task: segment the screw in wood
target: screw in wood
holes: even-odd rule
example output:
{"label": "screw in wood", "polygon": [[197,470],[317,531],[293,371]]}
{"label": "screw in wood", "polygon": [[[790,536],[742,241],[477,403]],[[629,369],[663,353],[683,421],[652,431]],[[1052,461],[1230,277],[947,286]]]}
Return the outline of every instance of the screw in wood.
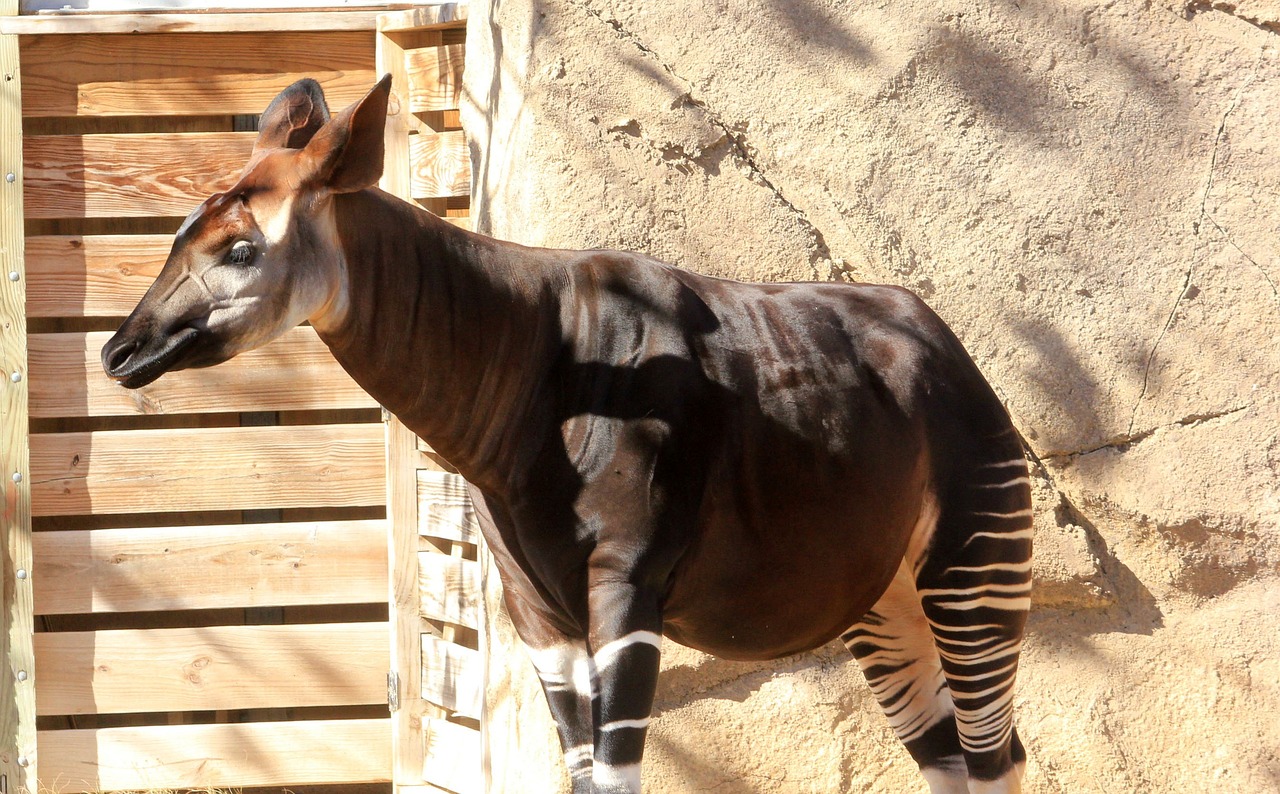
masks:
{"label": "screw in wood", "polygon": [[14,472],[11,478],[14,483],[20,483],[23,478],[21,472]]}
{"label": "screw in wood", "polygon": [[28,676],[25,670],[21,670],[17,672],[16,677],[19,682],[23,682],[27,680]]}
{"label": "screw in wood", "polygon": [[11,172],[5,174],[5,178],[6,182],[11,183],[15,182],[16,178],[15,174]]}
{"label": "screw in wood", "polygon": [[19,383],[22,379],[22,375],[19,371],[15,371],[11,374],[10,378],[13,383]]}
{"label": "screw in wood", "polygon": [[20,756],[17,760],[18,765],[24,768],[29,766],[29,760],[24,756]]}
{"label": "screw in wood", "polygon": [[25,569],[18,569],[16,572],[16,578],[19,580],[23,580],[27,579],[28,574]]}

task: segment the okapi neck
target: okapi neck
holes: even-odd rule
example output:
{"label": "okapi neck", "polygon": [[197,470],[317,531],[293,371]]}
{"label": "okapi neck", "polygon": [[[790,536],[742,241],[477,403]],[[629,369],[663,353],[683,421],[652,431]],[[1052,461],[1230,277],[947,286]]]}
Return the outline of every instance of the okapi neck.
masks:
{"label": "okapi neck", "polygon": [[513,439],[504,438],[530,404],[538,375],[530,363],[544,360],[549,337],[548,319],[556,315],[545,305],[552,281],[540,252],[467,232],[431,214],[375,189],[335,197],[335,222],[345,257],[349,312],[337,329],[321,335],[341,364],[366,391],[474,483],[501,476],[508,469]]}

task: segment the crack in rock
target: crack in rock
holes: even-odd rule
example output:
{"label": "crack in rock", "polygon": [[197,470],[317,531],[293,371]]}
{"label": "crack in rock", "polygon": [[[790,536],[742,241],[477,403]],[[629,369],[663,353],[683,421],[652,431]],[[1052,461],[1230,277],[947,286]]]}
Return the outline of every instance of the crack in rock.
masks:
{"label": "crack in rock", "polygon": [[1102,443],[1081,449],[1049,453],[1040,458],[1034,458],[1038,462],[1042,460],[1068,460],[1108,449],[1124,450],[1149,438],[1160,431],[1177,427],[1190,427],[1242,412],[1252,407],[1252,402],[1242,405],[1216,412],[1193,414],[1176,421],[1146,429],[1136,433],[1130,432]]}
{"label": "crack in rock", "polygon": [[619,20],[610,17],[586,3],[569,0],[570,4],[602,23],[654,61],[673,79],[686,88],[682,100],[701,111],[710,123],[721,131],[739,165],[746,169],[748,179],[771,192],[777,202],[787,210],[811,239],[809,263],[817,277],[825,276],[820,265],[829,264],[833,274],[838,273],[844,262],[833,256],[824,234],[808,218],[806,213],[794,204],[768,176],[756,160],[740,126],[728,123],[704,101],[693,96],[693,83],[681,76],[635,33],[627,30]]}
{"label": "crack in rock", "polygon": [[1272,19],[1242,11],[1237,3],[1221,0],[1193,0],[1184,6],[1184,17],[1190,19],[1202,13],[1213,11],[1222,13],[1244,22],[1268,33],[1275,34],[1280,34],[1280,19]]}

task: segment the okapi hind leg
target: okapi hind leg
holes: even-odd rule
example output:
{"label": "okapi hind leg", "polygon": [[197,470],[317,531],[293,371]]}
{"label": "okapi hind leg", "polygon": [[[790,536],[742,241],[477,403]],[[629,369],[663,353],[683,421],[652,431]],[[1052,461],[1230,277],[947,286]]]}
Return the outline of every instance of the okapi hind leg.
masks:
{"label": "okapi hind leg", "polygon": [[1028,473],[1020,449],[1006,451],[1007,457],[974,467],[962,484],[953,485],[941,498],[942,506],[932,541],[916,572],[916,587],[937,648],[955,711],[956,725],[968,772],[970,794],[1015,794],[1020,791],[1026,755],[1013,724],[1014,686],[1031,593],[1032,515]]}
{"label": "okapi hind leg", "polygon": [[904,562],[886,592],[860,622],[841,635],[841,639],[857,660],[872,691],[895,733],[919,766],[932,794],[968,794],[966,767],[954,719],[952,702],[932,633],[920,604],[910,567]]}

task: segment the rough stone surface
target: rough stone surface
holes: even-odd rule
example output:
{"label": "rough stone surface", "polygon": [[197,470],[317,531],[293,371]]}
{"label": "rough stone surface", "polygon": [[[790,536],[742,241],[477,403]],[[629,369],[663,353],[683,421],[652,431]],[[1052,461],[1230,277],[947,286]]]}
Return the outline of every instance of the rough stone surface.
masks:
{"label": "rough stone surface", "polygon": [[[844,2],[840,0],[716,0],[704,3],[656,3],[645,0],[492,0],[473,4],[468,38],[466,122],[475,165],[474,210],[480,230],[531,245],[636,249],[701,272],[750,280],[847,279],[903,284],[919,292],[951,324],[1004,400],[1032,452],[1037,515],[1036,605],[1020,681],[1019,726],[1030,751],[1029,792],[1280,790],[1280,631],[1280,403],[1280,4],[1272,0],[1045,0]],[[922,783],[873,704],[856,668],[837,647],[771,664],[735,665],[669,646],[646,767],[647,792],[924,791]],[[521,791],[556,791],[561,782],[552,742],[530,740],[500,762],[521,775]],[[540,698],[516,656],[517,712],[525,735],[547,736]]]}

